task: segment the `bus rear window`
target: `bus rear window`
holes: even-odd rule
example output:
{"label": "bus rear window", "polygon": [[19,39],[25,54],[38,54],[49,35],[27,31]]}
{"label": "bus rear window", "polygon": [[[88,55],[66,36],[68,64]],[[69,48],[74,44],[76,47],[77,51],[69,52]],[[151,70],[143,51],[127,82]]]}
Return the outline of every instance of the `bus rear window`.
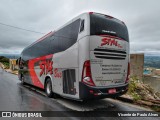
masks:
{"label": "bus rear window", "polygon": [[116,36],[123,39],[127,41],[129,41],[128,32],[127,28],[120,20],[110,17],[108,17],[104,15],[98,14],[90,14],[90,24],[91,22],[90,29],[90,35],[109,35]]}

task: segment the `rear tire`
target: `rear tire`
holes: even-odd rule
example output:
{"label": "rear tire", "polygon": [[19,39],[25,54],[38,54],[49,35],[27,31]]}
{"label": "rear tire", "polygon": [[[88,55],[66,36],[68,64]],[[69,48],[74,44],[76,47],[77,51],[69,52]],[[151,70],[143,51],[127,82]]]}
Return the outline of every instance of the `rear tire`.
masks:
{"label": "rear tire", "polygon": [[45,92],[47,96],[51,98],[52,96],[53,98],[54,93],[53,95],[52,87],[52,83],[50,78],[49,77],[46,81],[45,86]]}

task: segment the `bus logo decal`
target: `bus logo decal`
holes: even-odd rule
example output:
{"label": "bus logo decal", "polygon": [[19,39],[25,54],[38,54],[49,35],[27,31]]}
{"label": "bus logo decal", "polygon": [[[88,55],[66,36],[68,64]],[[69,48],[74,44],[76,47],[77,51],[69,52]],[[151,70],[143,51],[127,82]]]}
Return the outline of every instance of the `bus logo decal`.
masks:
{"label": "bus logo decal", "polygon": [[61,78],[62,76],[62,72],[59,72],[57,67],[56,69],[55,67],[54,72],[54,77],[57,78]]}
{"label": "bus logo decal", "polygon": [[108,38],[103,38],[102,41],[101,46],[107,45],[114,46],[118,46],[116,47],[121,48],[123,47],[119,44],[117,43],[119,42],[114,39]]}
{"label": "bus logo decal", "polygon": [[40,74],[40,78],[42,75],[47,75],[48,73],[53,74],[53,68],[52,64],[53,66],[53,61],[49,60],[42,60],[44,61],[40,61],[39,65],[41,70]]}

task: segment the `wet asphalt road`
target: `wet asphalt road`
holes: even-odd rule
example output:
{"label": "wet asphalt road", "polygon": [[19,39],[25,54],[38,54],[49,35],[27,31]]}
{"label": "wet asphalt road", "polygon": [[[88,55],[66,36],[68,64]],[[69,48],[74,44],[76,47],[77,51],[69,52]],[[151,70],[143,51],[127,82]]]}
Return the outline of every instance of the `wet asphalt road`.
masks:
{"label": "wet asphalt road", "polygon": [[[21,85],[20,81],[19,81],[17,76],[6,72],[4,71],[0,68],[0,111],[73,111],[82,111],[101,110],[105,110],[103,109],[114,111],[142,111],[147,110],[136,106],[124,103],[114,100],[110,99],[106,99],[97,101],[91,101],[87,103],[85,103],[74,101],[68,100],[63,98],[51,99],[47,98],[44,94],[43,91],[38,90],[38,92],[36,92],[32,86],[32,90],[26,86]],[[139,119],[154,120],[159,120],[159,118],[157,117],[139,117],[141,118],[133,117],[107,117],[108,118],[102,117],[85,117],[87,118],[79,117],[74,117],[74,114],[73,117],[60,117],[62,118],[56,117],[53,119],[60,119],[64,120],[69,119],[93,119],[97,120],[101,119],[116,120],[120,119],[125,120],[135,120]],[[42,119],[46,120],[50,119],[54,118],[41,118]],[[26,119],[28,118],[24,118],[22,119]]]}

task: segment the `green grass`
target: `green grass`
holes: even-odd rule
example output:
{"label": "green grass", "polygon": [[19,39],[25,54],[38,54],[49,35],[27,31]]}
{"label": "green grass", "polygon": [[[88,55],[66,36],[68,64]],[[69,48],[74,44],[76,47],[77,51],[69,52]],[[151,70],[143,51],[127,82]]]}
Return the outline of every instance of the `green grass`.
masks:
{"label": "green grass", "polygon": [[[153,99],[155,94],[159,97],[160,95],[160,94],[158,91],[156,94],[155,92],[154,89],[149,86],[150,85],[144,84],[140,82],[139,81],[136,76],[132,76],[130,79],[129,88],[127,94],[132,97],[136,104],[136,101],[141,100],[145,100],[146,102],[149,98],[150,95],[151,97],[152,95]],[[150,108],[155,111],[160,112],[160,106],[157,106],[156,104],[150,107]]]}
{"label": "green grass", "polygon": [[5,69],[9,69],[9,63],[7,62],[2,62],[2,63],[5,67]]}
{"label": "green grass", "polygon": [[141,96],[137,93],[138,89],[137,88],[137,84],[138,80],[136,76],[132,77],[131,77],[129,85],[129,88],[127,94],[131,95],[132,96],[134,101],[135,101],[139,100],[143,97]]}
{"label": "green grass", "polygon": [[3,56],[0,56],[0,62],[4,65],[5,69],[9,69],[9,59]]}

